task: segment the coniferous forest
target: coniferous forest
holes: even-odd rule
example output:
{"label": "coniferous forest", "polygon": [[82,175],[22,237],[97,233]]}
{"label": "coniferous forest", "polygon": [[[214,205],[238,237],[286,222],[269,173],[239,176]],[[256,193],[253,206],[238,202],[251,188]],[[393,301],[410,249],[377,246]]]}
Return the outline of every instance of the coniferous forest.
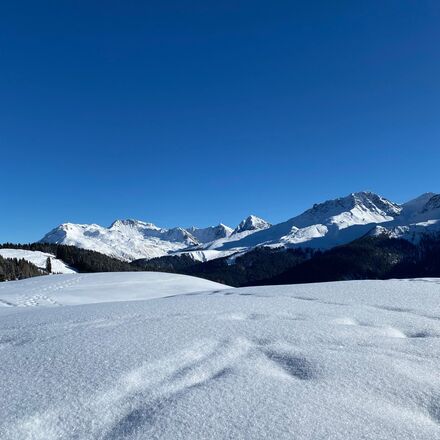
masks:
{"label": "coniferous forest", "polygon": [[324,251],[305,249],[276,250],[262,247],[235,258],[233,265],[228,257],[214,260],[203,263],[194,261],[186,255],[161,257],[149,260],[138,260],[131,263],[144,269],[179,273],[196,276],[237,287],[257,285],[290,284],[365,279],[412,278],[425,277],[440,277],[440,237],[425,237],[416,245],[405,240],[382,237],[365,237],[347,244]]}
{"label": "coniferous forest", "polygon": [[42,275],[46,273],[41,270],[31,263],[23,259],[10,259],[4,258],[0,256],[0,281],[8,281],[27,278]]}
{"label": "coniferous forest", "polygon": [[69,266],[79,272],[87,273],[100,272],[115,272],[136,271],[141,269],[130,264],[97,252],[80,248],[73,246],[41,243],[21,244],[4,243],[0,244],[0,248],[15,249],[20,249],[34,251],[39,251],[52,254],[58,259],[63,261]]}

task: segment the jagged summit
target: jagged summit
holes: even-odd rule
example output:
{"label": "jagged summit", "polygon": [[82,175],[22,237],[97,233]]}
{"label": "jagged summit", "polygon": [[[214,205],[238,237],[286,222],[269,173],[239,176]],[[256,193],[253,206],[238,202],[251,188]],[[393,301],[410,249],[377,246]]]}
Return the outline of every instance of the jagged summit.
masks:
{"label": "jagged summit", "polygon": [[322,203],[316,204],[310,209],[303,214],[316,212],[336,214],[339,211],[350,210],[357,207],[361,207],[364,209],[387,215],[394,215],[399,214],[402,208],[398,204],[394,203],[383,197],[371,192],[366,191],[362,192],[358,192],[352,193],[344,197],[326,201]]}
{"label": "jagged summit", "polygon": [[189,232],[182,228],[176,228],[168,229],[160,228],[151,223],[131,219],[127,220],[117,220],[108,228],[95,224],[81,224],[65,223],[52,230],[39,241],[44,242],[71,245],[100,252],[126,261],[142,258],[154,258],[198,244],[198,242]]}
{"label": "jagged summit", "polygon": [[263,219],[254,215],[249,215],[246,219],[242,220],[242,221],[232,233],[236,234],[247,231],[252,231],[266,229],[272,225]]}
{"label": "jagged summit", "polygon": [[292,224],[299,228],[310,226],[314,224],[332,224],[337,225],[341,229],[357,224],[379,223],[392,220],[396,216],[400,214],[402,207],[397,204],[392,202],[385,198],[374,193],[365,191],[352,193],[344,197],[326,201],[322,203],[316,204],[310,209],[295,218],[291,219]]}
{"label": "jagged summit", "polygon": [[152,223],[148,222],[146,222],[134,219],[120,219],[116,220],[110,225],[110,229],[114,229],[123,227],[146,228],[151,229],[158,230],[162,229]]}
{"label": "jagged summit", "polygon": [[212,226],[204,228],[199,228],[192,226],[186,230],[191,234],[201,243],[208,243],[220,239],[228,237],[233,233],[233,229],[227,226],[222,223],[216,226]]}

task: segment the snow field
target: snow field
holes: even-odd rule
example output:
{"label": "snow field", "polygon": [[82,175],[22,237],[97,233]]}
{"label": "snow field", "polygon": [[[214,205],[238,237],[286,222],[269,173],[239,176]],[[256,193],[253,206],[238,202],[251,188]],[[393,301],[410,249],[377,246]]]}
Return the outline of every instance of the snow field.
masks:
{"label": "snow field", "polygon": [[76,273],[76,271],[68,266],[61,260],[57,259],[54,255],[48,253],[37,251],[32,251],[17,249],[0,249],[0,255],[4,258],[15,259],[23,259],[29,262],[42,269],[46,269],[46,262],[48,257],[51,257],[52,272],[59,274],[69,274]]}
{"label": "snow field", "polygon": [[1,308],[0,335],[1,346],[0,438],[15,439],[249,439],[440,439],[440,391],[439,370],[440,348],[440,280],[414,280],[410,281],[367,281],[235,289],[194,292],[144,301],[30,309]]}
{"label": "snow field", "polygon": [[73,305],[106,302],[141,300],[156,298],[173,294],[181,294],[191,292],[216,289],[223,289],[227,286],[199,278],[175,274],[151,272],[113,272],[111,273],[99,273],[64,275],[42,276],[19,281],[0,283],[0,306],[17,306],[22,307],[60,305]]}

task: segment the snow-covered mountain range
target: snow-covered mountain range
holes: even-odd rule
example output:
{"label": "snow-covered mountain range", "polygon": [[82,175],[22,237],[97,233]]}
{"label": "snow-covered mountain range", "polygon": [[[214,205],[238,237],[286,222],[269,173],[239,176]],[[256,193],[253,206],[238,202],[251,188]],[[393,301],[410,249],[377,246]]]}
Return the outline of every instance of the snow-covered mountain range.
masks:
{"label": "snow-covered mountain range", "polygon": [[159,227],[153,224],[137,220],[117,220],[109,227],[105,227],[95,224],[81,224],[65,223],[52,230],[42,238],[39,242],[71,245],[92,250],[127,261],[143,258],[153,258],[175,253],[185,250],[195,250],[204,249],[211,243],[221,242],[230,238],[238,239],[248,234],[270,226],[267,222],[255,216],[251,216],[243,220],[235,230],[222,224],[205,228],[199,228],[195,227],[185,228],[178,227],[169,229]]}
{"label": "snow-covered mountain range", "polygon": [[423,234],[427,234],[440,232],[440,194],[426,193],[415,199],[403,204],[398,204],[371,192],[357,192],[344,197],[317,204],[303,213],[284,222],[273,225],[262,219],[252,215],[245,219],[234,229],[220,223],[216,226],[204,228],[191,227],[185,228],[178,227],[169,229],[157,227],[153,224],[137,220],[117,220],[109,227],[92,224],[79,224],[65,223],[52,230],[42,238],[40,242],[65,244],[93,250],[127,261],[144,258],[148,259],[161,256],[186,253],[196,260],[204,261],[250,250],[258,246],[279,247],[307,247],[317,249],[328,249],[335,246],[347,243],[365,235],[385,235],[417,242]]}

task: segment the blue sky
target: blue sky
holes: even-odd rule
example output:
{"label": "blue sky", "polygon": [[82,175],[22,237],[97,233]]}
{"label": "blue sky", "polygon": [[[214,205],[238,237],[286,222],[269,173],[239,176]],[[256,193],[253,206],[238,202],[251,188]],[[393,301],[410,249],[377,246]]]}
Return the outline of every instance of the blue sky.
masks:
{"label": "blue sky", "polygon": [[364,189],[374,191],[399,202],[427,191],[440,192],[439,174],[440,156],[440,5],[435,1],[339,2],[253,1],[177,1],[2,2],[0,6],[0,180],[2,191],[0,241],[31,242],[64,221],[107,224],[117,218],[138,218],[164,226],[210,225],[221,222],[234,225],[251,212],[275,223],[293,216],[314,203]]}

